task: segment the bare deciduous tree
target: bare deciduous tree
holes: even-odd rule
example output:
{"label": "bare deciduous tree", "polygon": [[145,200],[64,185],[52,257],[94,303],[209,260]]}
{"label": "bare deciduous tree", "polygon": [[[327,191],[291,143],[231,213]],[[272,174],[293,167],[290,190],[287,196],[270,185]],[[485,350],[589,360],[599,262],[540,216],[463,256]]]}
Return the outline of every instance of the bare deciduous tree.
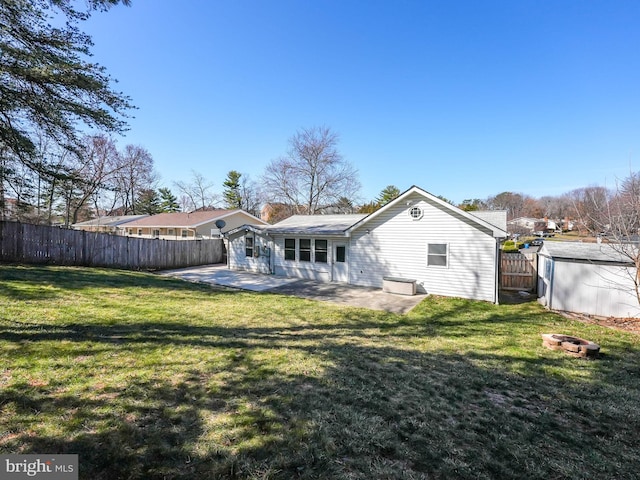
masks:
{"label": "bare deciduous tree", "polygon": [[273,202],[282,202],[295,208],[298,214],[317,214],[324,208],[338,204],[344,198],[354,201],[359,191],[360,185],[357,172],[353,166],[343,158],[337,149],[338,135],[326,127],[315,127],[300,130],[289,140],[290,148],[287,156],[273,160],[267,166],[263,176],[263,188]]}
{"label": "bare deciduous tree", "polygon": [[592,185],[588,187],[572,190],[568,195],[571,201],[573,215],[579,220],[579,228],[596,234],[607,229],[608,217],[609,217],[608,210],[610,207],[612,196],[610,191],[606,187]]}
{"label": "bare deciduous tree", "polygon": [[214,184],[198,172],[192,170],[192,176],[190,182],[181,181],[175,182],[175,186],[181,195],[181,203],[184,209],[189,210],[193,210],[213,208],[218,202],[218,197],[213,191]]}
{"label": "bare deciduous tree", "polygon": [[[613,192],[603,187],[594,186],[576,190],[571,193],[578,217],[591,234],[598,236],[598,242],[607,244],[602,246],[602,252],[607,252],[613,261],[621,263],[620,275],[628,277],[633,286],[633,292],[640,305],[640,173],[633,173],[623,180]],[[619,288],[624,289],[624,282],[616,283],[610,288]]]}
{"label": "bare deciduous tree", "polygon": [[508,192],[503,192],[495,196],[489,197],[486,201],[487,207],[491,210],[507,210],[507,219],[510,220],[522,216],[523,213],[526,196],[520,193]]}
{"label": "bare deciduous tree", "polygon": [[155,189],[158,176],[154,169],[153,159],[150,153],[144,147],[133,145],[127,145],[123,153],[120,154],[119,159],[120,164],[115,175],[114,184],[117,199],[115,203],[120,206],[121,214],[136,214],[136,200],[141,191],[147,189]]}
{"label": "bare deciduous tree", "polygon": [[80,211],[86,209],[91,199],[95,213],[99,210],[100,191],[111,189],[111,185],[109,184],[118,168],[118,153],[114,140],[104,135],[96,135],[89,137],[85,137],[85,147],[81,157],[69,156],[74,159],[74,164],[69,166],[74,173],[77,195],[71,207],[71,212],[67,217],[73,224],[79,220],[78,216]]}

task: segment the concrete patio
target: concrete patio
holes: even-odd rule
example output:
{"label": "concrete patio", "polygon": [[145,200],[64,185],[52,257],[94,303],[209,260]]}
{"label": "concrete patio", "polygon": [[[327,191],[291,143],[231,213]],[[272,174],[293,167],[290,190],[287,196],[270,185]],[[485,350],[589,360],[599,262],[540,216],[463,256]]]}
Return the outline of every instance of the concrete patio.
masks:
{"label": "concrete patio", "polygon": [[355,286],[335,283],[321,283],[308,280],[278,276],[235,271],[229,270],[225,263],[158,272],[159,274],[182,279],[188,281],[203,283],[258,292],[271,292],[338,304],[372,309],[404,314],[408,312],[428,295],[422,294],[409,296],[386,293],[381,289]]}

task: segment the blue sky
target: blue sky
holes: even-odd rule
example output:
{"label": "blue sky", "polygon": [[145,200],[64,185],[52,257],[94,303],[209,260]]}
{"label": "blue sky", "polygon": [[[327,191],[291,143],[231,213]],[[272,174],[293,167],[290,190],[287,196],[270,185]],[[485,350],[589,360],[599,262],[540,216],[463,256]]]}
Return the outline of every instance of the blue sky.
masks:
{"label": "blue sky", "polygon": [[171,187],[176,180],[188,180],[193,169],[212,181],[220,193],[227,171],[234,169],[258,180],[268,162],[286,153],[288,140],[299,128],[326,125],[340,135],[339,151],[359,170],[362,201],[373,199],[389,183],[405,190],[414,184],[456,202],[512,191],[536,196],[555,195],[593,184],[610,186],[640,166],[640,1],[565,1],[251,0],[132,0],[132,7],[117,6],[106,13],[96,14],[81,27],[94,38],[93,58],[120,82],[115,87],[130,96],[137,107],[127,135],[117,142],[137,144],[149,149],[164,185]]}

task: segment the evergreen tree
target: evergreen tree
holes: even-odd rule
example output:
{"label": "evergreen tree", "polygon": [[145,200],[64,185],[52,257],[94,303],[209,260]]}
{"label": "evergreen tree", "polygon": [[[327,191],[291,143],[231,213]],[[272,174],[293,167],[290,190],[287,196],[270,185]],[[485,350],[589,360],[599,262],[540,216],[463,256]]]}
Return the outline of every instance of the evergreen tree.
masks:
{"label": "evergreen tree", "polygon": [[383,189],[375,201],[378,207],[379,208],[385,205],[399,196],[401,192],[395,185],[389,185]]}
{"label": "evergreen tree", "polygon": [[241,191],[241,186],[240,179],[243,175],[238,172],[233,170],[228,172],[226,180],[223,183],[224,188],[223,197],[227,208],[236,209],[241,209],[243,205],[243,199]]}
{"label": "evergreen tree", "polygon": [[91,10],[100,9],[105,10],[117,3],[130,4],[129,0],[92,0],[86,3],[88,11],[77,10],[75,5],[83,3],[72,0],[1,0],[0,5],[0,132],[0,150],[33,169],[46,172],[46,166],[36,158],[36,132],[41,132],[68,150],[78,152],[81,148],[80,130],[85,126],[121,133],[127,128],[124,119],[127,110],[132,108],[128,97],[111,89],[111,79],[103,67],[85,59],[90,56],[91,38],[79,30],[78,23],[88,18]]}
{"label": "evergreen tree", "polygon": [[137,214],[144,214],[153,215],[157,214],[161,212],[161,201],[157,191],[153,189],[143,189],[139,194],[136,200],[135,210]]}
{"label": "evergreen tree", "polygon": [[379,208],[376,202],[372,201],[367,203],[360,206],[357,213],[364,214],[369,214],[374,212]]}
{"label": "evergreen tree", "polygon": [[169,188],[163,187],[158,190],[160,197],[160,213],[169,213],[176,212],[180,211],[180,206],[177,199],[173,194]]}

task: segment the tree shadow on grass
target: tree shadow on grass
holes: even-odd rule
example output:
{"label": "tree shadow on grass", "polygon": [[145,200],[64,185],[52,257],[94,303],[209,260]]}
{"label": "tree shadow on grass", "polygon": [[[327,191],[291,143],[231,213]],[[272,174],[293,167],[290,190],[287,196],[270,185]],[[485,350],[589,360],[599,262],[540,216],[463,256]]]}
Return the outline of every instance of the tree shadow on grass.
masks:
{"label": "tree shadow on grass", "polygon": [[165,288],[173,290],[198,291],[211,291],[222,290],[211,286],[181,281],[171,278],[124,270],[100,268],[49,266],[28,266],[8,264],[0,264],[0,295],[19,300],[48,299],[62,297],[70,291],[86,289],[118,289],[125,290],[133,287],[140,288]]}
{"label": "tree shadow on grass", "polygon": [[[640,365],[637,352],[614,352],[601,361],[584,363],[582,375],[568,375],[580,361],[541,349],[531,356],[496,354],[487,351],[466,353],[430,351],[410,343],[405,318],[389,316],[378,322],[373,317],[333,324],[284,327],[224,327],[147,323],[136,325],[67,325],[48,330],[35,326],[18,331],[2,330],[0,337],[25,348],[34,362],[92,362],[95,377],[71,390],[64,380],[11,382],[0,393],[3,414],[0,450],[6,453],[79,453],[81,479],[265,478],[570,478],[578,471],[583,478],[631,478],[635,471],[640,427],[636,411],[639,394],[638,381],[621,384],[617,367],[623,359],[631,369]],[[76,343],[82,352],[98,351],[100,355],[75,360],[48,346],[63,341]],[[144,373],[120,363],[128,352],[153,358]],[[152,357],[168,348],[183,349],[183,356],[204,358]],[[403,335],[398,342],[374,333],[377,328]],[[117,360],[109,360],[108,351],[120,354]]]}

